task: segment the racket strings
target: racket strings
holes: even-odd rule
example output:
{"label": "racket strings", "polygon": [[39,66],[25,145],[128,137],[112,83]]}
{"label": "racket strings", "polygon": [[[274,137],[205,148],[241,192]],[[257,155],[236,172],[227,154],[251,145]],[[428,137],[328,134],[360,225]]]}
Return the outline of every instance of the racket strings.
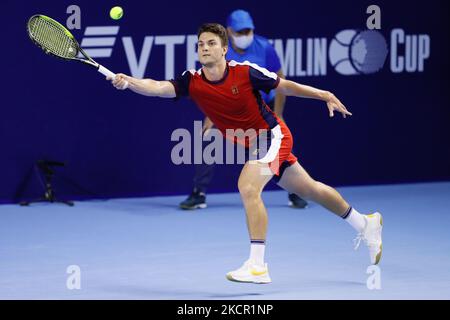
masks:
{"label": "racket strings", "polygon": [[51,53],[60,57],[65,58],[75,58],[78,52],[77,47],[72,38],[67,35],[62,27],[47,20],[42,18],[37,17],[31,21],[30,20],[29,30],[32,37],[47,53]]}

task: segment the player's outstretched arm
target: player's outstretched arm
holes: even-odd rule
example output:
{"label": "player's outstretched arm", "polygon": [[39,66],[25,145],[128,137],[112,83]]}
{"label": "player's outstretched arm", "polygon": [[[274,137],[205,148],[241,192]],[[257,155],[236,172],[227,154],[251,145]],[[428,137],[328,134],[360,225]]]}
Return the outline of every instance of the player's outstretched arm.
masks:
{"label": "player's outstretched arm", "polygon": [[337,111],[343,114],[344,119],[347,115],[351,116],[352,115],[340,101],[335,95],[328,91],[321,90],[310,86],[304,85],[288,80],[280,78],[280,82],[276,90],[281,93],[287,96],[294,96],[298,97],[311,98],[321,100],[327,103],[328,108],[330,117],[334,117],[334,111]]}
{"label": "player's outstretched arm", "polygon": [[[108,78],[108,80],[112,80],[112,83],[114,87],[120,90],[127,88],[137,93],[142,95],[158,97],[167,98],[172,98],[176,97],[175,87],[168,81],[157,81],[150,79],[139,79],[128,76],[124,74],[118,73],[114,80]],[[128,82],[128,87],[125,86],[126,82]]]}

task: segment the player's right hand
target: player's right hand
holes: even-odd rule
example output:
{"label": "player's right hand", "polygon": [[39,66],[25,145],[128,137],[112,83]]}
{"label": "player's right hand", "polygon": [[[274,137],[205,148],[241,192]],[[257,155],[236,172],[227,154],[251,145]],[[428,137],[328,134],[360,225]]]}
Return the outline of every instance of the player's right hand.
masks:
{"label": "player's right hand", "polygon": [[118,73],[115,78],[113,78],[107,77],[107,80],[112,80],[112,83],[115,88],[119,90],[124,90],[128,87],[129,79],[130,77],[124,74],[120,73]]}

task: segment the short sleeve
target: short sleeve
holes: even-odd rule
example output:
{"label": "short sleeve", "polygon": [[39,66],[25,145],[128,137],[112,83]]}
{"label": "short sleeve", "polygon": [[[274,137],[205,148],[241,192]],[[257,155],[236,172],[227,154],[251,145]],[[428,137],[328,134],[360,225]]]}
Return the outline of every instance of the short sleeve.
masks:
{"label": "short sleeve", "polygon": [[266,48],[266,65],[268,70],[274,72],[278,72],[281,68],[281,63],[279,58],[273,46],[269,43]]}
{"label": "short sleeve", "polygon": [[175,89],[176,94],[176,98],[178,99],[182,97],[189,96],[189,85],[191,78],[192,74],[188,71],[186,71],[181,75],[175,79],[170,80],[170,81],[173,85]]}
{"label": "short sleeve", "polygon": [[251,64],[249,68],[249,74],[252,85],[255,90],[260,90],[266,93],[268,93],[277,87],[280,81],[280,80],[276,73],[268,71],[267,69],[260,67],[255,64]]}

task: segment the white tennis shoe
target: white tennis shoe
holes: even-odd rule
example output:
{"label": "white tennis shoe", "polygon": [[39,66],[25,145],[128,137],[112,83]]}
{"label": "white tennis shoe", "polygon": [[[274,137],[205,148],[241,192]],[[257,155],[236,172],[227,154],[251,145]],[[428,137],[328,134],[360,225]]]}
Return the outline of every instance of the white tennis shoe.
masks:
{"label": "white tennis shoe", "polygon": [[253,263],[248,259],[239,269],[227,273],[226,278],[231,281],[240,282],[250,283],[263,284],[271,283],[271,277],[270,279],[267,263],[263,266],[257,265]]}
{"label": "white tennis shoe", "polygon": [[370,215],[365,215],[366,224],[364,230],[360,233],[357,236],[354,240],[355,246],[355,250],[357,250],[359,246],[362,240],[367,246],[369,250],[370,260],[373,265],[376,265],[380,262],[382,254],[382,230],[383,222],[382,215],[378,212]]}

